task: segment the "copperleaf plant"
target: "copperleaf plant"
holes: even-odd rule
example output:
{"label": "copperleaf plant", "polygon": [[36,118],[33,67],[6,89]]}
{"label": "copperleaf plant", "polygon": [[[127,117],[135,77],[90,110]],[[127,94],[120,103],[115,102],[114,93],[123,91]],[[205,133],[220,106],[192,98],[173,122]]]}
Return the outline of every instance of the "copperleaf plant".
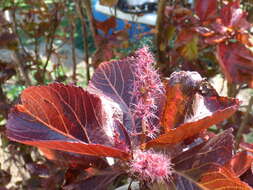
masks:
{"label": "copperleaf plant", "polygon": [[[250,30],[252,24],[247,19],[247,12],[241,8],[241,1],[239,0],[230,1],[229,3],[223,3],[222,7],[217,15],[217,11],[219,7],[216,0],[208,0],[207,7],[204,1],[197,1],[196,6],[196,13],[199,18],[201,22],[200,26],[195,28],[198,33],[205,38],[205,43],[210,44],[216,45],[216,55],[219,63],[226,78],[228,82],[237,84],[248,83],[249,87],[252,87],[252,66],[253,54],[249,47],[253,46],[252,40],[252,36]],[[209,13],[206,11],[210,9]],[[215,14],[210,14],[213,12]]]}
{"label": "copperleaf plant", "polygon": [[[67,185],[77,189],[87,188],[100,189],[107,189],[112,188],[113,181],[120,175],[127,176],[133,180],[139,181],[140,189],[246,189],[252,189],[249,185],[240,180],[241,175],[250,168],[250,157],[245,157],[244,154],[235,155],[233,151],[233,139],[232,130],[229,129],[218,135],[210,133],[206,129],[230,117],[239,108],[239,100],[231,98],[220,97],[212,86],[196,72],[183,71],[174,73],[167,79],[161,80],[159,75],[153,66],[154,58],[145,46],[126,58],[120,60],[101,63],[95,72],[87,88],[83,89],[78,86],[55,83],[45,86],[35,86],[27,88],[22,92],[20,104],[14,106],[9,113],[6,132],[9,139],[40,148],[48,159],[57,160],[67,163],[70,168],[76,164],[84,169],[88,173],[83,180]],[[233,160],[240,160],[242,156],[248,163],[242,166],[243,170],[239,171],[233,164]],[[110,165],[106,162],[106,157],[114,157],[114,164]],[[203,15],[203,19],[208,16]]]}
{"label": "copperleaf plant", "polygon": [[[159,51],[163,52],[164,60],[162,64],[168,64],[160,69],[166,73],[170,73],[176,69],[193,70],[197,71],[208,78],[213,77],[219,72],[218,68],[220,67],[227,81],[231,84],[248,85],[251,89],[252,85],[253,57],[252,49],[253,45],[251,28],[252,30],[252,22],[250,22],[248,18],[251,13],[244,7],[245,1],[237,0],[224,1],[212,0],[195,0],[193,8],[187,8],[179,5],[180,3],[175,5],[167,4],[164,15],[164,21],[162,24],[164,29],[163,38],[164,39],[158,47]],[[165,72],[167,68],[171,68],[169,72]]]}

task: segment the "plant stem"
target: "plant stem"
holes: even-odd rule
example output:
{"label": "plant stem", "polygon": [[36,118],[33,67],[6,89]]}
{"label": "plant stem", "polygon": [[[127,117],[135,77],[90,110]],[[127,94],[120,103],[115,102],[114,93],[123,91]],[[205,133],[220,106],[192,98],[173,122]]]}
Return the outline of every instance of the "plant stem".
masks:
{"label": "plant stem", "polygon": [[[30,86],[31,85],[31,81],[28,74],[25,69],[24,64],[23,66],[21,59],[22,61],[22,56],[19,52],[18,48],[17,50],[15,50],[14,58],[15,62],[18,67],[20,71],[21,75],[23,75],[25,82],[26,86]],[[16,5],[14,4],[13,6],[14,8],[12,12],[12,16],[13,24],[12,31],[17,37],[18,42],[21,47],[22,50],[24,54],[28,57],[30,56],[26,51],[23,44],[21,39],[19,35],[18,34],[18,25],[16,19]]]}
{"label": "plant stem", "polygon": [[70,17],[71,33],[70,35],[71,39],[71,43],[72,59],[73,68],[72,79],[74,84],[76,84],[77,81],[76,76],[76,67],[77,63],[76,60],[75,45],[75,40],[74,36],[75,32],[75,21],[72,15],[71,17],[70,15],[71,19]]}
{"label": "plant stem", "polygon": [[86,65],[86,74],[87,84],[90,79],[90,75],[89,60],[88,43],[88,36],[86,24],[85,13],[84,15],[82,4],[80,0],[76,0],[75,3],[78,15],[80,19],[82,27],[83,41],[83,47],[85,52],[84,53],[84,62],[86,63],[85,67]]}
{"label": "plant stem", "polygon": [[97,31],[95,25],[95,20],[92,13],[91,1],[90,0],[81,1],[84,3],[84,8],[85,6],[87,16],[89,21],[90,29],[92,34],[92,38],[93,37],[96,48],[97,48],[99,44],[96,37],[97,35]]}
{"label": "plant stem", "polygon": [[2,83],[0,83],[0,117],[1,115],[5,118],[7,118],[7,117],[10,107],[11,106],[7,97],[3,90]]}
{"label": "plant stem", "polygon": [[141,144],[145,143],[146,141],[146,137],[147,127],[144,121],[143,122],[143,118],[141,124],[142,122],[142,130],[141,141],[142,143]]}
{"label": "plant stem", "polygon": [[24,78],[26,87],[27,86],[30,86],[31,85],[31,81],[27,72],[26,71],[26,70],[24,66],[21,62],[20,60],[22,60],[20,53],[17,51],[15,51],[14,58],[16,64],[19,68],[21,74]]}
{"label": "plant stem", "polygon": [[228,82],[227,84],[228,92],[228,96],[231,97],[236,97],[237,93],[236,84]]}
{"label": "plant stem", "polygon": [[242,138],[243,133],[245,130],[247,126],[247,122],[249,121],[251,115],[250,113],[252,109],[253,101],[253,97],[252,95],[249,101],[249,103],[247,107],[246,113],[240,126],[236,135],[236,140],[235,138],[236,143],[236,147],[235,145],[236,151],[239,147],[239,145]]}
{"label": "plant stem", "polygon": [[[47,56],[45,64],[43,68],[43,76],[42,74],[43,78],[43,82],[45,79],[46,69],[49,63],[51,56],[53,52],[53,47],[55,38],[55,34],[58,27],[60,23],[60,19],[58,19],[58,9],[56,9],[55,17],[54,18],[52,23],[53,27],[50,34],[49,33],[48,38],[47,42],[48,41],[46,45],[46,48]],[[57,7],[57,4],[56,5]]]}
{"label": "plant stem", "polygon": [[164,58],[164,50],[160,47],[163,45],[164,45],[163,33],[164,31],[164,18],[165,20],[164,13],[165,9],[167,0],[160,0],[158,6],[157,15],[156,28],[157,32],[156,34],[156,38],[157,54],[158,58],[157,62],[159,66],[161,66],[163,62]]}
{"label": "plant stem", "polygon": [[12,4],[13,8],[11,14],[12,19],[13,23],[12,31],[14,32],[17,37],[18,42],[24,54],[28,57],[30,57],[30,54],[28,54],[25,48],[23,43],[22,42],[21,38],[18,32],[18,24],[16,18],[16,3],[15,5],[13,1],[13,6]]}
{"label": "plant stem", "polygon": [[[227,93],[228,97],[232,97],[235,98],[239,92],[240,91],[239,87],[237,88],[236,84],[229,82],[227,84],[227,88],[228,92]],[[234,115],[233,115],[227,120],[231,123],[238,123],[238,118]]]}

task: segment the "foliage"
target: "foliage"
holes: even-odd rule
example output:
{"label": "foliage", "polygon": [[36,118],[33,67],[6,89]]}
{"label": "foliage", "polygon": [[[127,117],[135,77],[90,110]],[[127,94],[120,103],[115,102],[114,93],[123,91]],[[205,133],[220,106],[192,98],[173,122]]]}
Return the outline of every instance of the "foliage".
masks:
{"label": "foliage", "polygon": [[[227,1],[207,0],[206,1],[196,0],[194,9],[190,9],[179,5],[167,6],[165,10],[164,27],[164,35],[169,34],[165,41],[162,41],[159,47],[163,48],[158,50],[163,52],[163,56],[167,58],[168,62],[163,64],[167,64],[170,69],[169,73],[179,67],[179,63],[185,69],[196,70],[205,76],[210,77],[217,74],[217,68],[213,65],[219,63],[229,83],[241,84],[246,82],[250,85],[251,81],[252,59],[252,53],[248,48],[253,46],[252,41],[252,36],[250,33],[251,24],[247,20],[247,12],[243,11],[239,0],[229,2]],[[173,46],[171,46],[170,40],[173,40]],[[232,56],[236,53],[235,57],[228,57],[228,55]],[[235,53],[232,53],[233,50],[239,50]],[[244,57],[245,59],[241,59],[238,57]],[[212,67],[209,67],[210,63],[212,63]],[[231,61],[235,62],[232,65]],[[176,62],[178,64],[172,64]]]}
{"label": "foliage", "polygon": [[[190,184],[201,189],[212,189],[232,186],[236,188],[251,189],[248,185],[240,180],[238,175],[228,163],[235,157],[240,157],[241,154],[233,154],[233,142],[232,130],[229,129],[218,135],[208,134],[205,129],[231,116],[239,106],[239,100],[231,98],[220,97],[208,82],[195,72],[184,71],[173,73],[165,85],[159,80],[159,76],[150,64],[154,61],[146,48],[142,48],[131,56],[118,61],[105,62],[97,68],[86,90],[72,85],[66,85],[55,83],[45,86],[36,86],[25,89],[21,95],[21,103],[12,108],[7,124],[7,136],[12,140],[39,147],[49,159],[56,159],[52,155],[56,149],[58,154],[70,152],[82,156],[81,164],[85,170],[93,166],[98,170],[93,175],[86,171],[91,178],[78,181],[83,188],[88,179],[93,178],[93,183],[99,186],[102,181],[95,177],[101,172],[105,177],[113,175],[127,175],[140,182],[141,189],[151,189],[156,185],[161,185],[165,188],[173,186],[181,188]],[[111,157],[118,158],[113,165],[107,166],[103,157]],[[73,165],[74,158],[64,161]],[[245,167],[245,171],[251,167],[248,163]],[[216,183],[217,179],[223,182]],[[107,183],[113,183],[113,179]],[[198,143],[193,140],[198,139]],[[248,159],[253,159],[250,155]]]}
{"label": "foliage", "polygon": [[[128,32],[132,26],[127,22],[122,30],[116,30],[117,24],[116,15],[99,22],[92,16],[91,1],[71,0],[39,0],[35,1],[23,0],[7,0],[0,3],[0,123],[1,143],[3,151],[9,155],[8,162],[18,165],[18,169],[24,169],[29,176],[13,184],[9,183],[13,177],[10,168],[5,169],[1,164],[0,173],[0,189],[114,189],[125,184],[131,188],[131,184],[137,182],[140,189],[252,189],[253,183],[252,110],[253,100],[252,96],[246,106],[241,106],[242,101],[234,98],[245,89],[252,88],[253,44],[251,32],[252,26],[252,4],[248,1],[231,0],[227,1],[213,0],[195,0],[194,6],[186,1],[160,0],[158,6],[158,17],[156,29],[137,35],[131,40]],[[220,75],[227,84],[227,97],[220,96],[209,82],[212,77]],[[101,0],[102,4],[114,7],[118,1],[111,0]],[[148,44],[156,55],[156,61],[146,44]],[[108,156],[113,158],[113,163],[109,162]]]}

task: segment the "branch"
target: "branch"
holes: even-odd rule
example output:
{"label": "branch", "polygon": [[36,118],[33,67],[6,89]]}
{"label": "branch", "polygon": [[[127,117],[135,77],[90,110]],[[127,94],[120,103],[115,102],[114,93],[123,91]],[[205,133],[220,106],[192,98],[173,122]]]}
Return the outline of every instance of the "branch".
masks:
{"label": "branch", "polygon": [[75,44],[75,40],[74,36],[75,32],[75,23],[74,23],[75,21],[73,17],[74,16],[70,16],[70,20],[71,24],[70,22],[71,30],[70,36],[71,40],[71,44],[72,60],[73,68],[72,79],[74,84],[76,84],[77,81],[76,76],[76,67],[77,63],[76,59]]}
{"label": "branch", "polygon": [[85,15],[82,8],[82,4],[81,1],[77,0],[75,0],[75,3],[78,15],[80,19],[82,27],[83,41],[83,47],[85,52],[84,55],[84,60],[86,64],[85,67],[86,65],[86,71],[87,85],[90,78],[90,73],[89,64],[89,60],[88,43],[88,39],[87,28],[85,20]]}
{"label": "branch", "polygon": [[249,120],[251,115],[250,113],[252,108],[253,102],[253,97],[252,95],[249,101],[249,103],[247,107],[246,113],[240,126],[236,135],[236,140],[235,138],[236,144],[235,148],[238,149],[239,147],[240,142],[242,138],[243,133],[245,130],[247,126],[247,124]]}
{"label": "branch", "polygon": [[94,17],[92,13],[92,9],[90,0],[81,1],[84,3],[84,8],[85,6],[87,16],[89,21],[90,28],[92,35],[93,38],[95,43],[96,49],[99,45],[99,41],[98,43],[96,36],[97,36],[97,31],[95,25],[95,21]]}
{"label": "branch", "polygon": [[[162,48],[163,47],[167,48],[166,47],[167,40],[166,42],[164,39],[165,34],[166,30],[166,27],[164,27],[165,19],[167,19],[164,15],[165,10],[166,6],[168,0],[160,0],[158,6],[157,14],[156,29],[157,33],[156,34],[156,38],[157,56],[157,64],[160,70],[163,74],[166,74],[164,70],[164,66],[166,59],[166,49]],[[167,63],[166,66],[167,67],[168,67]]]}
{"label": "branch", "polygon": [[[31,85],[31,81],[28,74],[25,69],[23,63],[22,65],[21,56],[18,50],[15,50],[14,59],[19,69],[21,74],[24,78],[26,86],[30,86]],[[26,51],[23,44],[21,39],[19,35],[18,34],[18,27],[16,19],[16,5],[14,4],[13,6],[14,8],[12,12],[13,25],[12,29],[15,35],[17,36],[18,42],[22,49],[24,53],[27,57],[31,57],[30,56]]]}
{"label": "branch", "polygon": [[[43,71],[42,77],[43,75],[43,82],[45,78],[46,69],[49,63],[53,50],[53,44],[55,37],[55,35],[58,25],[59,27],[60,19],[58,19],[58,8],[57,6],[55,16],[53,21],[52,24],[53,26],[51,34],[48,35],[48,39],[49,41],[51,37],[51,41],[49,43],[49,47],[48,46],[47,44],[46,46],[47,48],[46,48],[47,56],[45,64],[43,68],[43,69],[42,73]],[[57,3],[56,6],[58,5]]]}

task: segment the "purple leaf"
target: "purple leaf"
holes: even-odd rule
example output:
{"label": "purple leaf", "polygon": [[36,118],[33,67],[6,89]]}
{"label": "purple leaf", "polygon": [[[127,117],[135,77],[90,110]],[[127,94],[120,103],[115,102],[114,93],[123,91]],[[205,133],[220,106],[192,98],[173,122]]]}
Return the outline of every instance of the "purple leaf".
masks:
{"label": "purple leaf", "polygon": [[124,113],[123,118],[123,123],[129,132],[136,133],[142,132],[141,131],[140,123],[137,121],[141,119],[147,124],[150,133],[154,128],[154,123],[158,123],[157,116],[156,116],[163,99],[163,85],[158,74],[151,64],[155,61],[150,53],[149,53],[147,48],[143,48],[134,53],[133,55],[121,60],[102,63],[95,72],[89,84],[88,90],[97,94],[106,96],[118,103],[118,104]]}
{"label": "purple leaf", "polygon": [[[7,135],[12,140],[39,147],[59,150],[81,154],[85,154],[95,156],[110,156],[125,159],[128,157],[127,149],[129,149],[128,144],[124,144],[124,139],[121,139],[121,134],[125,134],[117,122],[117,117],[111,117],[115,112],[120,113],[120,111],[113,107],[113,103],[103,98],[101,98],[78,87],[74,86],[55,83],[47,86],[30,87],[23,91],[21,97],[21,104],[14,107],[9,115],[7,126]],[[121,147],[117,148],[116,140],[122,142]],[[122,144],[126,145],[123,150]]]}

